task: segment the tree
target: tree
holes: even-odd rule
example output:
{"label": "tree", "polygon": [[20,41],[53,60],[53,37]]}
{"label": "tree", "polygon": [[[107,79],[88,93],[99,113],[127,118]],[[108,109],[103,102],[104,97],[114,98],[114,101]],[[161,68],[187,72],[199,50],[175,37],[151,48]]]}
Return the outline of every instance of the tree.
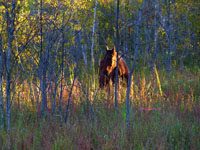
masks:
{"label": "tree", "polygon": [[119,39],[120,41],[119,36],[119,7],[120,3],[119,5],[119,0],[117,0],[117,8],[116,12],[117,10],[116,15],[116,45],[117,59],[117,63],[115,73],[116,74],[115,77],[115,106],[117,109],[117,105],[118,101],[117,99],[118,87],[118,68],[119,58],[118,60],[119,52]]}
{"label": "tree", "polygon": [[10,91],[11,78],[10,80],[12,69],[11,63],[12,47],[12,43],[14,39],[15,24],[14,26],[16,12],[15,11],[16,5],[16,1],[14,0],[12,0],[11,5],[11,10],[9,10],[9,3],[5,3],[6,13],[5,12],[6,18],[7,27],[8,39],[8,43],[6,63],[6,69],[7,73],[6,78],[6,112],[7,118],[6,116],[7,122],[7,132],[11,131],[10,130],[10,120],[11,102],[11,89]]}
{"label": "tree", "polygon": [[91,66],[92,70],[94,66],[94,49],[93,51],[94,45],[94,39],[95,29],[96,21],[96,17],[97,3],[99,1],[96,0],[95,4],[94,17],[93,23],[92,36],[92,40],[91,53]]}
{"label": "tree", "polygon": [[4,128],[4,108],[3,93],[4,95],[3,90],[3,75],[4,67],[3,56],[2,41],[2,36],[0,33],[0,92],[1,90],[0,95],[0,104],[1,118],[1,128]]}
{"label": "tree", "polygon": [[142,13],[145,6],[145,2],[147,1],[143,0],[143,4],[139,11],[139,13],[137,25],[136,29],[137,33],[136,40],[136,46],[134,54],[133,62],[132,66],[130,70],[129,76],[127,89],[126,96],[126,121],[127,129],[129,129],[130,125],[130,102],[129,97],[130,93],[131,83],[132,74],[134,70],[136,63],[136,62],[138,55],[139,48],[140,42],[140,30],[142,19]]}

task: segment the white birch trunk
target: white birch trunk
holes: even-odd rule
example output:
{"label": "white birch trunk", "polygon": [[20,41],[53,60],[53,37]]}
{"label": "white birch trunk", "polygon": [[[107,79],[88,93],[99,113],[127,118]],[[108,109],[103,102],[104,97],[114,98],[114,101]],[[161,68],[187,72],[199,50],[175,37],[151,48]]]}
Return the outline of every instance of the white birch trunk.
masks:
{"label": "white birch trunk", "polygon": [[3,57],[2,42],[2,37],[0,33],[0,92],[1,90],[0,95],[0,104],[1,118],[1,125],[0,125],[3,130],[4,127],[4,110],[3,95],[3,69],[4,71]]}
{"label": "white birch trunk", "polygon": [[93,23],[92,36],[92,40],[91,53],[91,67],[93,70],[94,62],[94,49],[93,51],[94,45],[94,38],[95,32],[96,18],[96,14],[97,4],[97,0],[96,1],[95,5],[94,18]]}

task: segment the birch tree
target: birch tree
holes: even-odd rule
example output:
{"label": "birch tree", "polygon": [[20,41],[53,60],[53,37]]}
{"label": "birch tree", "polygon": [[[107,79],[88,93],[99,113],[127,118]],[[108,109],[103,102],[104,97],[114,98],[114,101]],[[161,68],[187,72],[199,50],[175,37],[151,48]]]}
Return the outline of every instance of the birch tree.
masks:
{"label": "birch tree", "polygon": [[93,51],[94,47],[94,41],[95,29],[96,21],[96,17],[97,3],[99,1],[96,0],[95,5],[94,16],[93,20],[94,18],[93,23],[92,36],[92,40],[91,53],[91,67],[93,70],[94,64],[94,49]]}
{"label": "birch tree", "polygon": [[147,1],[143,0],[143,4],[141,8],[139,10],[138,20],[136,29],[137,33],[136,38],[136,45],[134,54],[133,63],[130,70],[129,76],[127,89],[126,96],[126,121],[127,129],[129,129],[130,125],[130,102],[129,97],[131,85],[131,82],[132,74],[134,70],[136,64],[137,56],[138,58],[138,53],[140,46],[139,48],[140,42],[140,29],[142,21],[142,13],[145,6],[145,2]]}
{"label": "birch tree", "polygon": [[9,4],[7,3],[5,3],[6,12],[5,13],[5,17],[7,25],[8,41],[7,55],[6,62],[6,73],[7,71],[6,80],[6,110],[7,128],[7,132],[11,131],[10,130],[10,119],[11,101],[11,91],[10,87],[11,83],[11,73],[12,69],[11,64],[12,47],[12,43],[14,39],[14,33],[15,27],[14,23],[15,19],[15,13],[16,1],[14,0],[12,0],[11,5],[11,10],[9,10]]}
{"label": "birch tree", "polygon": [[1,128],[4,128],[4,109],[3,94],[3,72],[4,68],[3,57],[2,40],[2,36],[0,33],[0,105],[1,119],[1,126],[0,124]]}
{"label": "birch tree", "polygon": [[119,60],[118,57],[119,53],[118,55],[119,51],[119,0],[117,0],[117,5],[116,20],[116,36],[117,40],[116,41],[116,45],[117,59],[117,63],[115,73],[115,107],[117,107],[118,99],[117,101],[118,96],[117,98],[118,88],[118,64]]}

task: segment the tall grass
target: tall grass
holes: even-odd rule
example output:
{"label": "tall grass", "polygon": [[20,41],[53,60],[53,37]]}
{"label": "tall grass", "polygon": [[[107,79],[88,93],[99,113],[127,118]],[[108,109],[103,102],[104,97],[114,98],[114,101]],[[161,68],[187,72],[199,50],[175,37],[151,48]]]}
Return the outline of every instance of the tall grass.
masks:
{"label": "tall grass", "polygon": [[[107,89],[103,90],[98,89],[98,81],[92,89],[89,75],[84,76],[84,81],[81,77],[73,90],[72,99],[70,106],[69,119],[67,123],[60,121],[59,114],[56,110],[55,118],[50,116],[41,120],[37,106],[31,104],[30,95],[30,88],[26,81],[23,86],[19,86],[18,90],[13,98],[13,103],[11,111],[11,129],[9,135],[4,129],[0,129],[0,149],[39,149],[43,150],[48,149],[60,150],[65,149],[105,149],[103,150],[117,149],[200,149],[200,89],[200,70],[193,71],[187,70],[182,72],[173,70],[169,73],[157,69],[157,73],[146,70],[134,73],[132,81],[130,97],[131,102],[130,117],[130,129],[126,130],[125,115],[125,99],[126,89],[121,82],[118,93],[119,103],[118,111],[115,111],[114,104],[114,89],[112,87],[109,95]],[[63,109],[65,107],[70,85],[66,85],[63,100],[64,98]],[[33,97],[38,97],[39,92],[35,90]],[[97,81],[97,75],[94,79]],[[49,111],[51,111],[50,104]],[[62,115],[64,116],[64,110]]]}

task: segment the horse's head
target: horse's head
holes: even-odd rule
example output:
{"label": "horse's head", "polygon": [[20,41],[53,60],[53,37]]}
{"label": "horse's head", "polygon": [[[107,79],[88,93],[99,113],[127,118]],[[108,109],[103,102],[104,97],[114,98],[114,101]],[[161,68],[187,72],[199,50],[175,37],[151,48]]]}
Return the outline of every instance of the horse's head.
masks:
{"label": "horse's head", "polygon": [[106,54],[104,58],[105,63],[105,67],[104,74],[107,76],[111,75],[110,74],[115,68],[117,64],[117,53],[115,49],[115,46],[113,49],[109,49],[107,45],[105,49],[106,49]]}
{"label": "horse's head", "polygon": [[[115,72],[117,64],[117,53],[115,49],[116,48],[110,49],[106,46],[105,51],[106,49],[106,54],[102,60],[101,60],[99,68],[99,84],[100,88],[102,88],[109,85],[109,82],[111,79],[114,84],[115,82]],[[120,58],[118,62],[118,70],[119,76],[126,79],[128,84],[129,73],[129,70],[127,65],[123,58]]]}

